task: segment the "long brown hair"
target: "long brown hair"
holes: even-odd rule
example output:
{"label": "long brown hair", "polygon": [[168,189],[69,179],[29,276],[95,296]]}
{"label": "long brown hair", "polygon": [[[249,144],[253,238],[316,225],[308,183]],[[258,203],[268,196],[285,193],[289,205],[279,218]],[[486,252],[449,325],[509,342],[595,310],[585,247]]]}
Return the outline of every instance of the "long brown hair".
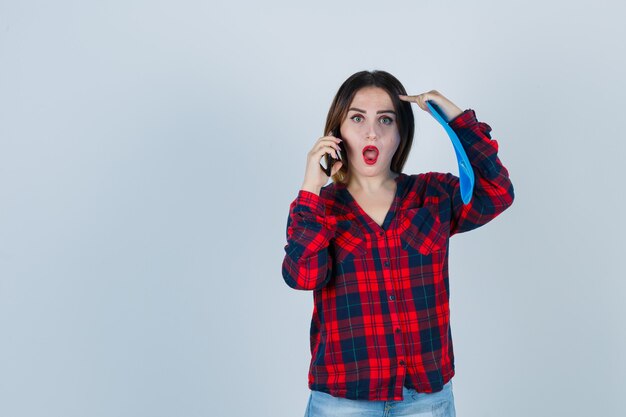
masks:
{"label": "long brown hair", "polygon": [[[389,73],[381,70],[361,71],[352,75],[341,85],[332,102],[327,116],[324,135],[330,132],[338,134],[342,122],[345,118],[353,98],[360,89],[371,86],[381,88],[389,94],[397,115],[397,123],[400,136],[400,144],[392,159],[391,166],[391,171],[400,174],[411,149],[414,133],[414,117],[410,102],[399,100],[398,95],[407,95],[406,90],[399,80]],[[347,183],[349,177],[347,152],[342,152],[343,163],[341,168],[332,178],[333,182]]]}

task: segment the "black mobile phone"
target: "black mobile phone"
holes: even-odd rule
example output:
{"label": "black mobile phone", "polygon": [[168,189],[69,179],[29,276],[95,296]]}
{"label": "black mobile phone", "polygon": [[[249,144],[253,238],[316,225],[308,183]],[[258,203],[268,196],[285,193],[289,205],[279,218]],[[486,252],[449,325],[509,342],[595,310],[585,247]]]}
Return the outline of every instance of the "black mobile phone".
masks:
{"label": "black mobile phone", "polygon": [[[325,172],[327,176],[331,176],[332,167],[334,163],[338,160],[343,161],[342,154],[343,150],[344,150],[343,146],[343,142],[339,142],[339,146],[340,150],[337,154],[339,158],[335,159],[334,157],[329,154],[325,154],[324,157],[325,167],[321,162],[320,165],[321,169]],[[340,138],[338,129],[331,132],[334,137]]]}

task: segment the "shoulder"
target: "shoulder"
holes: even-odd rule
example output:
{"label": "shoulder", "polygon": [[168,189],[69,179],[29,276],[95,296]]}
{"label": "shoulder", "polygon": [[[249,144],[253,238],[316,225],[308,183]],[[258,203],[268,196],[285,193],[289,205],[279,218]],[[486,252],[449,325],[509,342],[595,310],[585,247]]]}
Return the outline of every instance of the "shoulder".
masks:
{"label": "shoulder", "polygon": [[458,177],[450,173],[434,172],[428,172],[424,173],[407,175],[409,183],[422,183],[435,184],[444,182],[448,182],[452,179],[456,178],[458,181]]}
{"label": "shoulder", "polygon": [[450,173],[432,172],[425,172],[427,173],[422,173],[407,175],[406,182],[406,193],[417,195],[424,197],[429,196],[448,196],[451,190],[458,181],[459,178]]}
{"label": "shoulder", "polygon": [[445,182],[447,175],[452,175],[438,172],[424,172],[426,173],[406,174],[405,182],[405,186],[412,189],[419,188],[436,185],[441,182]]}

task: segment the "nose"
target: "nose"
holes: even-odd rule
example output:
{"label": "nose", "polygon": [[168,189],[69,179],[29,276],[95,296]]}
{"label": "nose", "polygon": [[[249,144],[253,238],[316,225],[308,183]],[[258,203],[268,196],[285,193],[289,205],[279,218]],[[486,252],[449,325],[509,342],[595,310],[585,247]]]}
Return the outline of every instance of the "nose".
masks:
{"label": "nose", "polygon": [[377,125],[375,124],[369,124],[367,129],[366,136],[367,139],[372,140],[377,139],[378,135],[377,134],[377,128],[376,130]]}

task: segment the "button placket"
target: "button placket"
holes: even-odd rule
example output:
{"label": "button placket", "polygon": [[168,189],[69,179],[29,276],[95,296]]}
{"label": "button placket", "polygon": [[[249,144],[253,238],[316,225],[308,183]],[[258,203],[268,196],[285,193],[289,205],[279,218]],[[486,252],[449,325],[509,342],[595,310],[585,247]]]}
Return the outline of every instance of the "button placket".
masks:
{"label": "button placket", "polygon": [[383,263],[383,264],[386,268],[390,267],[390,254],[388,244],[388,240],[386,234],[387,233],[380,231],[382,232],[378,232],[378,236],[384,240],[385,245],[385,254],[386,258]]}
{"label": "button placket", "polygon": [[394,272],[391,266],[391,250],[388,243],[388,233],[384,232],[377,232],[377,236],[385,241],[384,248],[385,257],[382,262],[383,266],[383,276],[385,280],[385,288],[388,292],[388,306],[390,314],[392,332],[396,341],[397,354],[396,385],[395,389],[398,394],[402,392],[405,376],[407,371],[406,362],[404,358],[405,352],[398,311],[396,306],[397,296],[396,290],[394,284]]}

